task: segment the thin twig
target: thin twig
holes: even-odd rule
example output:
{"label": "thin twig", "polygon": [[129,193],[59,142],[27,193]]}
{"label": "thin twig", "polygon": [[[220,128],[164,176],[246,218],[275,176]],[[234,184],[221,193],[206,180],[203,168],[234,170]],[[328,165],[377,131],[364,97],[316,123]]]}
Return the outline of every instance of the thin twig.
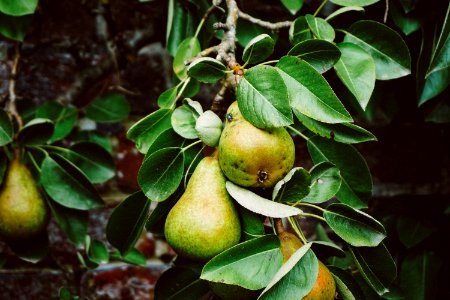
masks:
{"label": "thin twig", "polygon": [[239,11],[239,15],[238,13],[239,18],[244,19],[260,26],[263,27],[273,30],[278,30],[282,28],[290,27],[292,23],[291,21],[286,21],[278,22],[274,23],[262,20],[254,17],[241,11]]}
{"label": "thin twig", "polygon": [[384,16],[383,21],[385,24],[387,21],[387,20],[389,9],[389,0],[386,0],[386,7]]}
{"label": "thin twig", "polygon": [[8,109],[11,115],[16,119],[19,129],[23,127],[23,121],[17,110],[16,103],[17,96],[16,95],[15,91],[17,72],[18,65],[20,57],[19,44],[16,44],[15,51],[15,56],[14,56],[12,69],[10,74],[9,87],[9,102]]}
{"label": "thin twig", "polygon": [[209,55],[217,53],[219,45],[217,45],[207,48],[200,52],[194,57],[184,62],[186,66],[190,65],[192,62],[200,58],[209,56]]}

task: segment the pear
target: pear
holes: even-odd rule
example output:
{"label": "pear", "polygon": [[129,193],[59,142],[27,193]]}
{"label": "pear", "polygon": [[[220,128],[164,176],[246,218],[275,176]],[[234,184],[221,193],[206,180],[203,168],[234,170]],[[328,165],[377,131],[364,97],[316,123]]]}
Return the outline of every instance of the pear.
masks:
{"label": "pear", "polygon": [[17,157],[8,166],[6,177],[0,192],[0,235],[6,238],[17,240],[26,239],[35,236],[44,230],[46,226],[48,217],[48,208],[41,194],[40,193],[32,175],[25,165],[24,166]]}
{"label": "pear", "polygon": [[294,165],[295,155],[295,147],[292,138],[284,128],[274,128],[265,130],[257,128],[247,121],[242,115],[239,110],[237,102],[233,102],[227,110],[225,125],[219,143],[219,159],[221,168],[226,177],[231,181],[241,186],[248,187],[259,187],[268,188],[273,186],[289,172]]}
{"label": "pear", "polygon": [[216,153],[212,156],[203,158],[197,166],[190,179],[184,193],[168,214],[165,225],[165,236],[168,243],[180,256],[199,261],[205,261],[238,243],[241,235],[241,228],[238,214],[230,197],[225,187],[225,178],[222,173],[219,164]]}

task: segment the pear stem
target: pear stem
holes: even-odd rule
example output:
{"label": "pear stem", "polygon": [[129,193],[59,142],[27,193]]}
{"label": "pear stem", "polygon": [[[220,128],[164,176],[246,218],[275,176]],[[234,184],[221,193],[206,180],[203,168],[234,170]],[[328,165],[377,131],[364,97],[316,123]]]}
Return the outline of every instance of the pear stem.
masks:
{"label": "pear stem", "polygon": [[283,223],[281,218],[276,218],[275,220],[274,218],[274,223],[275,229],[277,234],[279,234],[283,232],[285,232],[285,227],[284,229]]}

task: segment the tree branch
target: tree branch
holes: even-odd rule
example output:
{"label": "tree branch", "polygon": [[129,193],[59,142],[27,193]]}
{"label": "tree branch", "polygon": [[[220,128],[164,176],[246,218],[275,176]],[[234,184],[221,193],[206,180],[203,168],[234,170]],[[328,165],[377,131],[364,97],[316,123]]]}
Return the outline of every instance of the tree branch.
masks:
{"label": "tree branch", "polygon": [[252,16],[241,11],[239,11],[239,18],[241,18],[263,27],[273,30],[278,30],[282,28],[290,27],[292,23],[291,21],[285,21],[273,23],[256,18]]}
{"label": "tree branch", "polygon": [[16,119],[19,129],[23,127],[23,121],[17,110],[16,103],[17,96],[16,95],[15,91],[17,72],[18,65],[20,57],[19,44],[17,43],[15,47],[15,53],[13,61],[13,65],[11,70],[9,84],[9,98],[8,109],[11,115]]}

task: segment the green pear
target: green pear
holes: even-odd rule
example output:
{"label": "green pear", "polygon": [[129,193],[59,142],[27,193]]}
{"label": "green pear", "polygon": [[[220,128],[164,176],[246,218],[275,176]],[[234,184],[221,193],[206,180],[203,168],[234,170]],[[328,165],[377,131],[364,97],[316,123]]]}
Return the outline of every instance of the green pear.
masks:
{"label": "green pear", "polygon": [[22,164],[19,159],[15,159],[9,164],[5,180],[0,192],[0,235],[7,238],[14,239],[24,239],[32,237],[43,231],[46,227],[48,216],[48,209],[44,200],[40,193],[32,175],[25,165]]}
{"label": "green pear", "polygon": [[217,155],[207,157],[203,158],[197,166],[190,179],[184,193],[168,214],[165,225],[165,236],[168,243],[180,256],[199,261],[205,261],[238,243],[241,235],[241,228],[238,214],[230,197],[225,187],[225,178],[220,169]]}
{"label": "green pear", "polygon": [[289,172],[294,165],[295,155],[295,146],[291,136],[284,128],[276,128],[264,130],[257,128],[247,121],[242,115],[239,110],[237,102],[234,102],[229,108],[226,115],[226,122],[219,143],[219,159],[221,168],[226,177],[231,181],[241,186],[248,187],[259,187],[268,188],[273,186]]}

